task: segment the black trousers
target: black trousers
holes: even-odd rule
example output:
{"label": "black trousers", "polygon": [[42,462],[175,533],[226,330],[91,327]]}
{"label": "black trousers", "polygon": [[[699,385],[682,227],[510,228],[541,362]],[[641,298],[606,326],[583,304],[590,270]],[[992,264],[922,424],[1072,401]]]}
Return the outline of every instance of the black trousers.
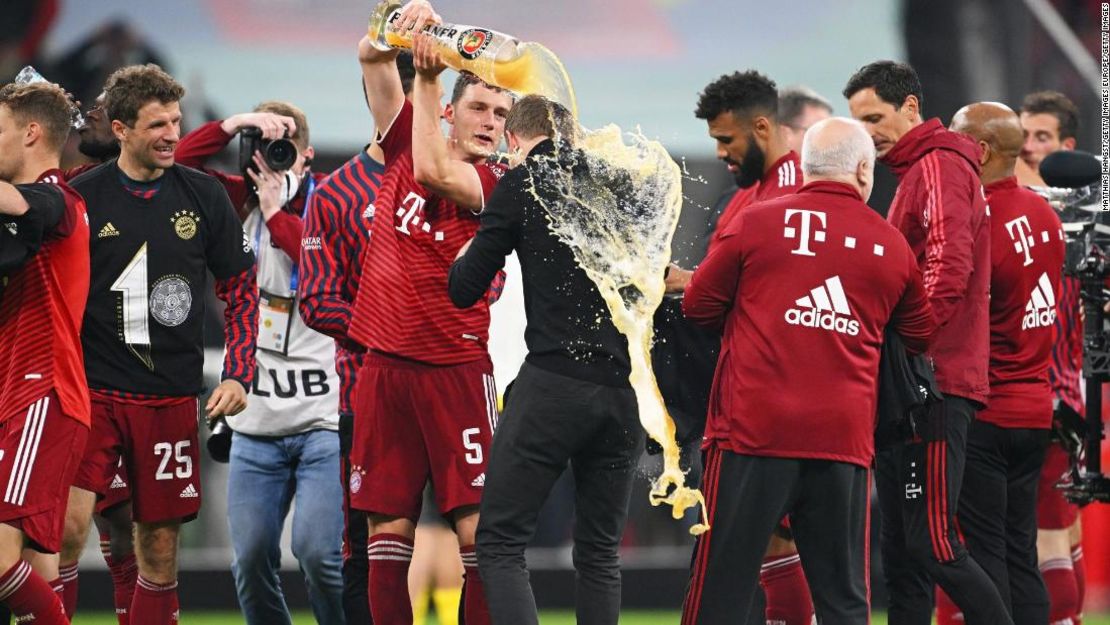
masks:
{"label": "black trousers", "polygon": [[876,481],[882,518],[881,535],[882,560],[890,599],[888,618],[890,625],[930,625],[934,607],[934,583],[941,586],[963,612],[967,625],[1012,625],[1012,620],[996,587],[982,567],[970,556],[960,538],[956,520],[959,498],[965,469],[968,429],[974,417],[974,405],[962,398],[950,396],[930,412],[920,440],[894,446],[878,453],[876,459]]}
{"label": "black trousers", "polygon": [[351,468],[350,457],[353,435],[353,414],[339,414],[339,429],[341,460],[341,475],[344,497],[344,535],[345,557],[342,565],[343,591],[343,608],[347,623],[373,624],[369,606],[368,585],[369,566],[367,550],[368,534],[368,524],[365,513],[351,508],[348,481]]}
{"label": "black trousers", "polygon": [[1015,625],[1044,625],[1049,619],[1049,597],[1038,567],[1036,543],[1037,534],[1036,511],[1038,482],[1050,433],[1049,429],[1007,429],[985,422],[973,421],[968,433],[967,462],[959,506],[958,517],[971,557],[983,568],[994,583],[1004,603],[1009,606]]}
{"label": "black trousers", "polygon": [[707,452],[703,487],[711,529],[697,539],[682,621],[682,625],[732,625],[745,622],[756,594],[761,564],[771,534],[786,514],[790,514],[791,526],[814,601],[817,618],[822,625],[866,625],[869,621],[868,579],[868,524],[870,479],[869,470],[861,466],[831,461],[747,456],[712,448]]}
{"label": "black trousers", "polygon": [[535,531],[538,514],[556,480],[569,463],[575,482],[575,506],[573,562],[576,569],[576,612],[579,625],[617,625],[620,605],[621,579],[618,550],[644,434],[638,419],[636,399],[631,389],[607,387],[551,373],[525,363],[514,382],[492,443],[477,531],[477,557],[493,625],[534,625],[539,623],[524,556],[525,546]]}

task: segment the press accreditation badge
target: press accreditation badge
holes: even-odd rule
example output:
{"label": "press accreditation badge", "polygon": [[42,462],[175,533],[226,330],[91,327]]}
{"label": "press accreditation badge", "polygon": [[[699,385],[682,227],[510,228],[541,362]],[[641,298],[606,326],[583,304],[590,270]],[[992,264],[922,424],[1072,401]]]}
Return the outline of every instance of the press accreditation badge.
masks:
{"label": "press accreditation badge", "polygon": [[292,328],[295,301],[293,298],[276,295],[260,290],[259,315],[259,331],[257,341],[257,348],[287,356],[290,333]]}

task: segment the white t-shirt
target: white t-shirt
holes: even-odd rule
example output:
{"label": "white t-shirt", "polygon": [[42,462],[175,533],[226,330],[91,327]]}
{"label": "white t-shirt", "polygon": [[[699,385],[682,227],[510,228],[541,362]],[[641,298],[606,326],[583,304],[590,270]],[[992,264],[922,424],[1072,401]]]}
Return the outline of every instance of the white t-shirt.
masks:
{"label": "white t-shirt", "polygon": [[[232,429],[243,434],[266,436],[284,436],[317,429],[338,430],[339,379],[335,369],[335,347],[334,340],[307,327],[302,321],[295,300],[288,318],[287,355],[260,348],[256,350],[257,369],[253,386],[249,389],[248,406],[243,412],[226,420]],[[286,253],[271,243],[270,233],[256,207],[244,222],[244,231],[255,249],[258,270],[257,283],[261,292],[285,298],[296,298],[291,286],[293,261]],[[260,327],[260,334],[274,331],[274,317],[259,313],[260,325],[269,323],[269,327]]]}

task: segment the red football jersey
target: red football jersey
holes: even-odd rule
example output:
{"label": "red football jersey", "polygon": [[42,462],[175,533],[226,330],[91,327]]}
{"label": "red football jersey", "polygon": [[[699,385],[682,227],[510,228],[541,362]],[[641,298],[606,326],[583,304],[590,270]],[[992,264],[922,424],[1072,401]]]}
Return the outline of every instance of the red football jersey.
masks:
{"label": "red football jersey", "polygon": [[713,247],[731,220],[746,206],[796,192],[804,185],[800,159],[794,151],[790,151],[773,164],[765,173],[763,179],[751,187],[738,190],[719,218],[716,227],[708,245],[709,249]]}
{"label": "red football jersey", "polygon": [[1083,305],[1080,296],[1081,284],[1076,278],[1065,276],[1061,282],[1057,311],[1056,330],[1056,338],[1052,346],[1048,372],[1050,384],[1056,397],[1081,415],[1085,414],[1082,371],[1083,325],[1080,314]]}
{"label": "red football jersey", "polygon": [[979,419],[1006,428],[1049,428],[1052,420],[1052,395],[1047,372],[1054,337],[1065,247],[1061,223],[1055,211],[1040,196],[1018,185],[1014,176],[987,185],[986,190],[990,212],[991,248],[990,348],[990,405],[978,414]]}
{"label": "red football jersey", "polygon": [[695,273],[684,295],[684,312],[694,323],[723,329],[722,347],[711,393],[705,440],[732,452],[759,456],[823,459],[869,467],[873,457],[879,359],[884,330],[888,325],[901,334],[910,350],[924,351],[935,325],[914,255],[901,235],[863,202],[854,188],[835,182],[814,182],[790,196],[753,205],[739,213]]}
{"label": "red football jersey", "polygon": [[65,414],[88,426],[90,402],[84,369],[80,333],[90,279],[88,218],[83,198],[63,181],[63,172],[54,168],[43,173],[36,183],[57,186],[64,199],[64,212],[57,226],[45,237],[40,250],[9,275],[0,300],[0,396],[0,420],[24,414],[30,405],[53,390],[57,393]]}
{"label": "red football jersey", "polygon": [[[429,364],[442,365],[460,364],[488,357],[489,303],[484,299],[468,309],[457,309],[448,298],[447,275],[458,250],[475,235],[479,224],[478,215],[427,191],[414,180],[412,153],[412,105],[406,100],[394,122],[381,138],[380,144],[385,154],[386,170],[374,207],[371,244],[363,254],[361,280],[354,307],[349,336],[369,349]],[[504,170],[500,166],[484,162],[474,165],[482,184],[484,198],[488,198]]]}

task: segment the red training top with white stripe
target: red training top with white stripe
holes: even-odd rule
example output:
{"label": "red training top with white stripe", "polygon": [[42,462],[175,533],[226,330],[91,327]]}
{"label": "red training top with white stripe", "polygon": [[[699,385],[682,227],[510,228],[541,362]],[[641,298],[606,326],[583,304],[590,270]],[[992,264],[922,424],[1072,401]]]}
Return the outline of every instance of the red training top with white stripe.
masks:
{"label": "red training top with white stripe", "polygon": [[1052,345],[1048,371],[1051,388],[1057,398],[1081,415],[1085,414],[1082,373],[1083,325],[1080,314],[1083,305],[1080,297],[1081,283],[1077,278],[1065,276],[1061,282],[1057,308],[1056,337]]}
{"label": "red training top with white stripe", "polygon": [[990,403],[988,408],[978,413],[977,418],[1004,428],[1049,428],[1052,420],[1052,395],[1047,371],[1054,332],[1065,247],[1061,223],[1055,211],[1040,196],[1018,185],[1014,176],[987,185],[986,189],[991,215],[991,244]]}
{"label": "red training top with white stripe", "polygon": [[903,336],[908,350],[924,351],[935,325],[915,257],[901,234],[867,206],[853,188],[836,182],[813,182],[791,196],[753,205],[736,216],[694,275],[684,294],[684,312],[693,322],[725,330],[704,433],[708,443],[733,452],[759,456],[820,459],[870,466],[874,451],[878,367],[884,330],[888,323]]}
{"label": "red training top with white stripe", "polygon": [[915,127],[903,136],[882,159],[899,179],[899,185],[888,214],[888,220],[903,234],[916,255],[923,274],[923,279],[939,328],[929,353],[941,392],[986,404],[988,399],[990,244],[990,229],[985,197],[979,177],[979,147],[969,136],[947,130],[936,118]]}
{"label": "red training top with white stripe", "polygon": [[794,151],[790,151],[778,160],[765,172],[762,180],[745,189],[739,189],[734,195],[719,218],[707,249],[712,249],[731,220],[746,206],[797,192],[804,185],[800,159]]}
{"label": "red training top with white stripe", "polygon": [[[353,310],[350,337],[369,349],[433,365],[454,365],[488,358],[489,303],[485,298],[468,309],[457,309],[450,301],[447,290],[447,275],[458,250],[475,235],[479,222],[477,215],[425,190],[414,178],[412,150],[412,104],[406,101],[389,129],[382,135],[380,144],[385,154],[386,170],[375,204],[371,244],[363,254],[361,279]],[[504,171],[499,165],[484,162],[473,165],[482,183],[483,197],[487,199]]]}
{"label": "red training top with white stripe", "polygon": [[[64,413],[85,425],[89,424],[90,399],[85,376],[80,334],[90,280],[89,249],[89,227],[84,199],[65,183],[61,170],[53,169],[43,173],[34,185],[16,185],[32,193],[36,185],[49,185],[61,191],[65,208],[57,225],[45,235],[41,248],[8,276],[0,298],[0,402],[0,421],[26,413],[28,406],[53,391],[58,395]],[[25,195],[32,207],[37,200]]]}

